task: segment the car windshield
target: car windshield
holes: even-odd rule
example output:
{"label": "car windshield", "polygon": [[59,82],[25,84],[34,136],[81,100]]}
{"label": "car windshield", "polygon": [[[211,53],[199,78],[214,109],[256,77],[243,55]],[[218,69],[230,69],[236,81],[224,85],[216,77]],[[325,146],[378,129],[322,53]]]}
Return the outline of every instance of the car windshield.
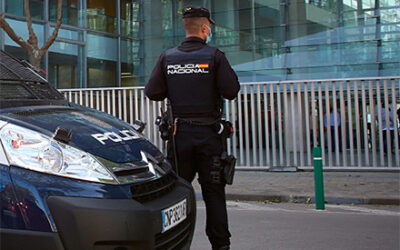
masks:
{"label": "car windshield", "polygon": [[0,80],[0,109],[8,108],[25,106],[46,105],[66,105],[67,101],[65,100],[63,95],[54,88],[47,83],[28,82],[16,81],[4,80]]}
{"label": "car windshield", "polygon": [[64,105],[67,103],[62,94],[49,84],[47,80],[34,71],[32,67],[29,63],[15,59],[10,55],[5,52],[0,50],[0,109],[25,106],[46,105]]}

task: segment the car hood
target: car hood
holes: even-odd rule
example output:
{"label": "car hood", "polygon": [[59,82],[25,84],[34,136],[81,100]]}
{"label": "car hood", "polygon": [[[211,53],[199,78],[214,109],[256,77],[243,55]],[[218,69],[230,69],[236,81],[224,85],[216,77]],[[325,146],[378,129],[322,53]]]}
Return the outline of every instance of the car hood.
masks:
{"label": "car hood", "polygon": [[150,156],[158,162],[163,161],[163,154],[151,143],[147,140],[129,124],[105,113],[92,109],[76,105],[69,106],[51,106],[21,107],[17,108],[0,110],[0,120],[10,122],[42,133],[51,137],[55,136],[57,129],[62,128],[71,132],[72,136],[68,144],[74,147],[81,149],[94,155],[116,163],[122,163],[142,161],[143,153]]}

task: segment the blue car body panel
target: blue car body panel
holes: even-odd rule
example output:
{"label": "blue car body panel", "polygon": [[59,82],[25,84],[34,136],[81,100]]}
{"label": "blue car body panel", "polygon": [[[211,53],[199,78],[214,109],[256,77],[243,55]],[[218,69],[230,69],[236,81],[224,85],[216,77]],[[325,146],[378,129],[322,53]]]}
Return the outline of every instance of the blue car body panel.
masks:
{"label": "blue car body panel", "polygon": [[[193,234],[196,215],[195,195],[191,185],[176,175],[160,150],[129,124],[110,115],[90,108],[67,102],[62,95],[29,67],[0,50],[0,130],[11,124],[37,132],[51,139],[88,153],[98,160],[115,179],[114,185],[65,177],[52,173],[37,171],[11,164],[2,143],[11,143],[0,138],[0,239],[0,249],[49,249],[53,250],[66,249],[189,249]],[[165,233],[163,213],[166,209],[171,209],[182,202],[187,202],[187,217]]]}

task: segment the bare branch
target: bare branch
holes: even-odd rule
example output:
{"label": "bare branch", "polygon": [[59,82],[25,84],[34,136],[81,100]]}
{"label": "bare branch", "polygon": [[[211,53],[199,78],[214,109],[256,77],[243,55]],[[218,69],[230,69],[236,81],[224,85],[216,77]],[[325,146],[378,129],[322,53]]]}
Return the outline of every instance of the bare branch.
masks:
{"label": "bare branch", "polygon": [[57,9],[57,21],[56,25],[52,34],[44,45],[40,50],[40,54],[44,54],[53,43],[57,37],[58,36],[58,32],[61,25],[62,17],[62,0],[58,0]]}
{"label": "bare branch", "polygon": [[27,42],[32,45],[33,48],[38,49],[38,40],[36,35],[33,29],[29,6],[29,0],[24,0],[24,7],[27,20],[27,24],[29,33],[29,38]]}
{"label": "bare branch", "polygon": [[4,18],[4,17],[0,15],[0,26],[8,35],[12,40],[21,46],[24,50],[28,52],[30,49],[31,51],[31,45],[21,37],[17,35]]}

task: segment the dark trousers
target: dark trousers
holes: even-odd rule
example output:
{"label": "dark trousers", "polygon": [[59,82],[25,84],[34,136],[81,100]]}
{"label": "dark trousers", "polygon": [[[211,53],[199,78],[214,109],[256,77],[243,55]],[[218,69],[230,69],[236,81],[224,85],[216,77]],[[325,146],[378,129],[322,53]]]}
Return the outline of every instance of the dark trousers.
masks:
{"label": "dark trousers", "polygon": [[[199,182],[201,186],[203,198],[206,206],[206,233],[213,248],[218,248],[226,245],[230,245],[230,233],[228,227],[228,221],[226,205],[225,188],[225,184],[214,184],[209,181],[210,177],[210,171],[212,164],[212,158],[215,156],[220,156],[222,152],[222,145],[221,138],[216,131],[215,126],[199,126],[183,123],[178,125],[177,132],[175,138],[178,161],[178,175],[191,183],[198,172]],[[173,153],[169,142],[168,153],[168,158],[173,163]]]}
{"label": "dark trousers", "polygon": [[334,126],[330,126],[331,136],[331,140],[332,152],[335,152],[338,148],[340,152],[341,150],[342,152],[341,143],[341,127],[339,126],[337,127],[338,135],[338,140],[337,144],[339,145],[336,145],[335,138],[335,128]]}
{"label": "dark trousers", "polygon": [[382,130],[383,132],[383,140],[384,152],[387,153],[388,153],[388,148],[387,133],[389,133],[390,142],[391,146],[391,148],[394,148],[395,147],[394,142],[394,130]]}

